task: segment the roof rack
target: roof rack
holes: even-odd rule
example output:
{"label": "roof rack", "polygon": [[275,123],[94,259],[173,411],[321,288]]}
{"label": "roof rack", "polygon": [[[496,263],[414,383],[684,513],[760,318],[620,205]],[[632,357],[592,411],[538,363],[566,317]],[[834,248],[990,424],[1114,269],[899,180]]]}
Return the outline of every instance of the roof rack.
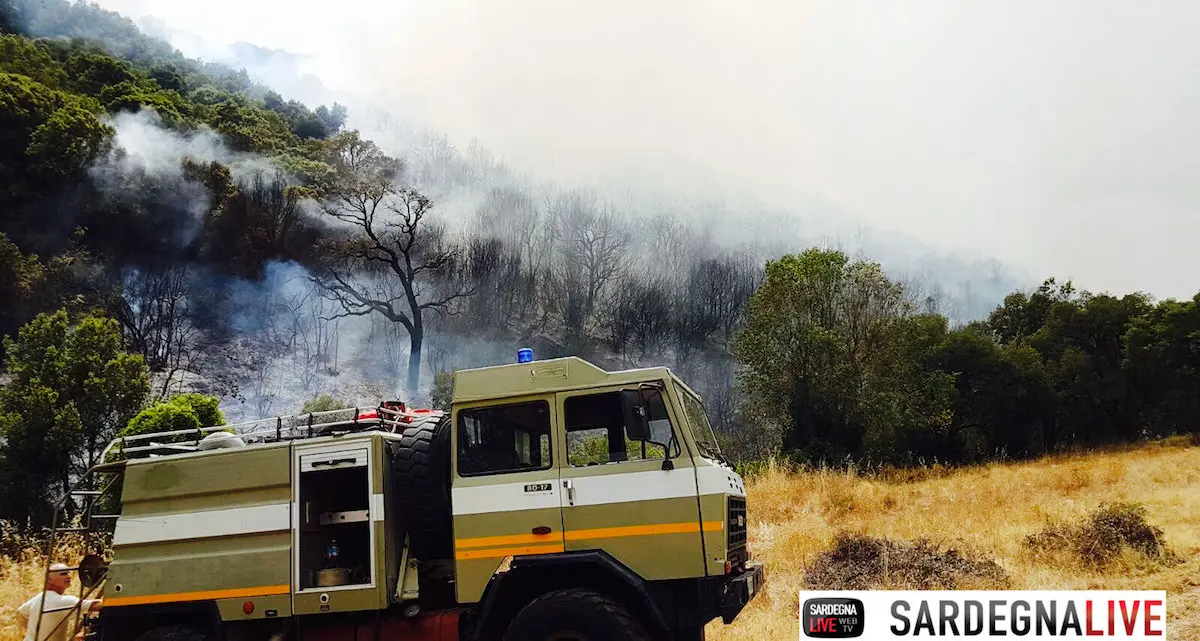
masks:
{"label": "roof rack", "polygon": [[100,457],[101,461],[169,455],[199,451],[201,440],[215,432],[231,432],[247,444],[307,439],[335,433],[346,433],[379,429],[390,432],[401,431],[416,420],[443,416],[443,411],[423,409],[410,410],[401,402],[387,402],[374,407],[364,408],[357,407],[280,416],[196,429],[175,430],[117,437],[110,442]]}

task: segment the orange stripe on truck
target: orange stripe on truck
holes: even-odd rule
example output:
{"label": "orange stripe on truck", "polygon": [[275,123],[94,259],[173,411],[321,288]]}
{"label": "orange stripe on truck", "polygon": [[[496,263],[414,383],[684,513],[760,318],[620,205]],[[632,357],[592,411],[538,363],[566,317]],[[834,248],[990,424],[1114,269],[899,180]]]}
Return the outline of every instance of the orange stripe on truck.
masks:
{"label": "orange stripe on truck", "polygon": [[476,548],[519,545],[527,544],[549,543],[561,540],[561,533],[552,532],[544,535],[528,534],[522,534],[482,537],[457,539],[455,543],[457,548]]}
{"label": "orange stripe on truck", "polygon": [[[566,540],[572,541],[594,539],[620,538],[624,537],[692,533],[701,532],[701,524],[696,522],[627,526],[566,531],[565,536]],[[703,529],[707,531],[722,529],[723,524],[718,521],[703,523]]]}
{"label": "orange stripe on truck", "polygon": [[103,607],[113,607],[208,600],[231,598],[240,598],[289,594],[291,590],[289,585],[256,587],[149,595],[125,597],[121,596],[105,597],[103,601]]}
{"label": "orange stripe on truck", "polygon": [[553,543],[555,544],[517,547],[493,548],[474,550],[457,550],[455,556],[456,560],[468,560],[494,558],[500,558],[508,556],[529,555],[560,553],[565,551],[563,543]]}

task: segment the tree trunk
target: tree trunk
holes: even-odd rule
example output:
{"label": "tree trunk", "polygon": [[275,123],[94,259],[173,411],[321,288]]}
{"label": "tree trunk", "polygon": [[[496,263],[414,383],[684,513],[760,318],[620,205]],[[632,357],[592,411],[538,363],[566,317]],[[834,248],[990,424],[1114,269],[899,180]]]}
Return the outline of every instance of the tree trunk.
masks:
{"label": "tree trunk", "polygon": [[407,394],[410,399],[417,394],[419,384],[421,361],[421,354],[423,339],[423,330],[419,328],[414,328],[410,335],[410,354],[408,363],[407,386]]}

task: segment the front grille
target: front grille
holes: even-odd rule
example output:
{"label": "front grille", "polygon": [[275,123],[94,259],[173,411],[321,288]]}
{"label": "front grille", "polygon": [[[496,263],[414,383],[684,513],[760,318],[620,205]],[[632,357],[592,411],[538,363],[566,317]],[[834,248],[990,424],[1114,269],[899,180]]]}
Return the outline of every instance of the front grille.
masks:
{"label": "front grille", "polygon": [[731,551],[745,546],[747,537],[746,506],[746,498],[730,496],[728,500],[728,537],[727,548]]}

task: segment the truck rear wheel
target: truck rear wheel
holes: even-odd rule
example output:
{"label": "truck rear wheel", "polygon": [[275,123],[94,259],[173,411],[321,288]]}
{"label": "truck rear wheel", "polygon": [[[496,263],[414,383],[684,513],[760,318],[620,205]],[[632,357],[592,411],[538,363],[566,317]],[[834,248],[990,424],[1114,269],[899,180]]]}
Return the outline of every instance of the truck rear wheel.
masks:
{"label": "truck rear wheel", "polygon": [[396,482],[395,494],[405,526],[409,530],[411,546],[416,557],[422,559],[449,558],[453,551],[450,497],[450,419],[448,415],[420,419],[404,429],[399,445],[394,448],[393,475]]}
{"label": "truck rear wheel", "polygon": [[504,636],[504,641],[649,641],[650,637],[642,623],[622,604],[598,592],[580,589],[567,589],[550,592],[537,598],[522,609],[513,620]]}

